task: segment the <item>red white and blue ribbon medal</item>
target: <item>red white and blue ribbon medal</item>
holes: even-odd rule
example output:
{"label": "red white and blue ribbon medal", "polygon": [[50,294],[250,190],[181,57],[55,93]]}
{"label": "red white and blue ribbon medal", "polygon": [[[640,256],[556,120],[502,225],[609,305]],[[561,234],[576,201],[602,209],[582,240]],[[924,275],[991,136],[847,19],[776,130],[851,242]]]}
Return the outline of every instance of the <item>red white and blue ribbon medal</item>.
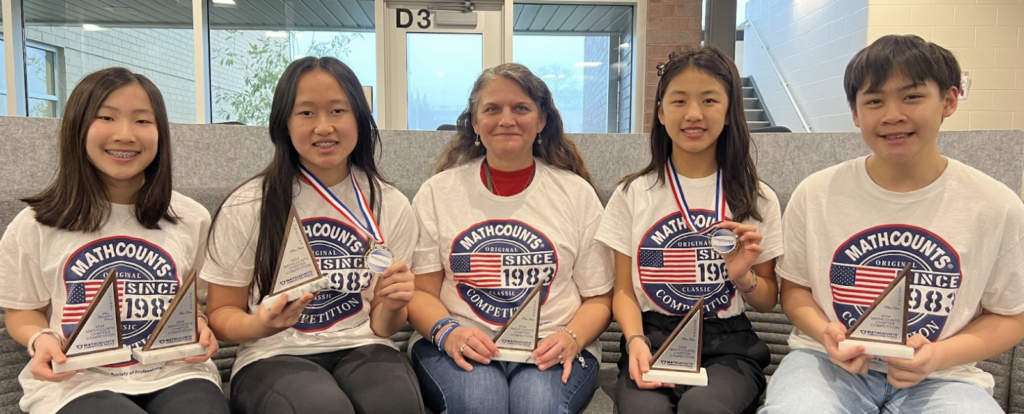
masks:
{"label": "red white and blue ribbon medal", "polygon": [[[673,161],[669,159],[667,166],[667,172],[668,180],[673,192],[678,207],[682,214],[684,222],[691,231],[698,234],[703,234],[707,237],[711,249],[723,256],[734,250],[738,243],[738,237],[730,230],[712,225],[699,231],[691,216],[681,183],[676,172]],[[722,177],[720,166],[716,173],[714,224],[725,222],[726,197],[722,187]]]}
{"label": "red white and blue ribbon medal", "polygon": [[383,235],[364,194],[352,170],[349,175],[353,190],[356,196],[357,206],[364,220],[360,220],[335,194],[304,166],[300,165],[300,169],[304,180],[343,217],[359,229],[371,243],[364,255],[364,266],[368,271],[376,276],[382,276],[385,270],[395,262],[394,253],[385,245]]}

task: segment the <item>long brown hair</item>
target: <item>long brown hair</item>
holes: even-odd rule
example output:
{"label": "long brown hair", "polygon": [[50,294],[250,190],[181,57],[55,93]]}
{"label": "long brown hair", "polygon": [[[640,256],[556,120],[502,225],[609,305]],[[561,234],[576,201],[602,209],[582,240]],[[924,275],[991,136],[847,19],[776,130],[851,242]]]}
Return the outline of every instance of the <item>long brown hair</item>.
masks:
{"label": "long brown hair", "polygon": [[656,96],[656,108],[650,135],[651,161],[646,167],[621,179],[625,189],[638,178],[652,172],[657,174],[656,184],[665,184],[665,169],[673,150],[673,142],[664,125],[657,115],[657,109],[662,103],[669,83],[677,76],[689,69],[697,70],[718,79],[725,88],[729,101],[726,118],[727,124],[716,142],[715,157],[721,166],[723,187],[734,221],[742,221],[752,217],[760,222],[763,218],[757,209],[757,198],[763,196],[759,188],[759,180],[751,150],[753,144],[745,117],[742,92],[739,73],[731,59],[715,46],[708,45],[701,47],[691,46],[670,54],[668,62],[658,65],[659,81]]}
{"label": "long brown hair", "polygon": [[57,172],[53,181],[42,192],[20,200],[31,206],[39,223],[64,230],[92,232],[98,230],[106,223],[110,213],[110,196],[98,170],[90,161],[86,149],[86,141],[89,129],[103,103],[112,92],[134,83],[143,88],[150,100],[158,133],[157,153],[154,159],[144,170],[145,182],[133,198],[134,214],[139,223],[147,229],[159,229],[159,220],[165,219],[172,223],[180,221],[170,207],[172,192],[172,173],[170,131],[166,108],[160,91],[148,78],[121,67],[111,67],[94,72],[84,77],[72,91],[64,108],[58,139],[59,151]]}
{"label": "long brown hair", "polygon": [[590,175],[575,143],[565,135],[563,123],[559,112],[556,107],[551,93],[544,81],[535,75],[525,66],[515,63],[506,63],[484,70],[475,82],[469,97],[467,107],[457,119],[457,134],[447,145],[435,167],[435,172],[440,172],[484,156],[487,148],[475,145],[476,137],[473,128],[473,118],[479,105],[481,91],[489,82],[500,77],[514,82],[520,86],[538,107],[541,116],[546,117],[546,125],[539,134],[542,143],[535,142],[533,146],[533,155],[554,167],[572,172],[580,176],[593,185]]}
{"label": "long brown hair", "polygon": [[[315,69],[323,70],[333,77],[347,96],[357,123],[358,133],[357,143],[348,158],[349,164],[362,170],[367,174],[370,186],[369,197],[370,206],[378,215],[380,208],[379,194],[381,190],[379,182],[385,182],[376,165],[375,155],[381,144],[377,127],[357,76],[349,67],[335,57],[309,57],[294,60],[283,72],[277,84],[271,107],[269,123],[269,134],[275,150],[272,160],[268,166],[249,181],[261,180],[262,193],[254,274],[250,289],[256,289],[261,297],[269,295],[277,265],[277,261],[294,195],[293,186],[298,183],[299,175],[300,156],[292,144],[288,124],[295,102],[298,84],[302,76]],[[215,249],[214,231],[217,226],[211,225],[210,240],[208,245],[211,252]],[[224,206],[223,202],[214,217],[215,225]],[[219,263],[216,255],[210,255]]]}

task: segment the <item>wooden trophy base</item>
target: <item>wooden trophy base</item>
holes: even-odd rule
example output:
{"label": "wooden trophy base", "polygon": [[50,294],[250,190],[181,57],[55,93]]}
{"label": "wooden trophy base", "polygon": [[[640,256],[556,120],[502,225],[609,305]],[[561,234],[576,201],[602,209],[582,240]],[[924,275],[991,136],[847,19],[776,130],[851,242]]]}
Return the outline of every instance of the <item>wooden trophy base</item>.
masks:
{"label": "wooden trophy base", "polygon": [[906,359],[913,359],[914,355],[914,348],[905,345],[899,344],[884,343],[871,341],[865,341],[850,339],[846,339],[838,343],[838,350],[845,350],[859,346],[863,346],[865,350],[864,354],[880,357],[890,357]]}
{"label": "wooden trophy base", "polygon": [[117,363],[130,361],[132,357],[131,349],[126,345],[121,348],[78,356],[68,357],[64,364],[50,363],[55,374],[73,371]]}
{"label": "wooden trophy base", "polygon": [[261,305],[269,309],[275,305],[279,297],[283,294],[287,294],[290,302],[299,298],[308,293],[314,292],[328,288],[330,284],[326,277],[321,280],[305,284],[275,295],[268,296],[262,300]]}
{"label": "wooden trophy base", "polygon": [[191,344],[171,347],[167,348],[145,351],[140,348],[132,349],[132,356],[138,361],[143,364],[153,364],[182,359],[193,356],[204,355],[207,353],[207,348],[196,342]]}
{"label": "wooden trophy base", "polygon": [[499,349],[501,355],[491,358],[491,360],[505,361],[508,362],[525,363],[536,364],[536,361],[531,358],[532,351],[508,349]]}
{"label": "wooden trophy base", "polygon": [[685,372],[666,370],[655,370],[653,369],[642,375],[642,381],[669,383],[674,384],[694,386],[708,386],[708,379],[706,369],[702,367],[699,372]]}

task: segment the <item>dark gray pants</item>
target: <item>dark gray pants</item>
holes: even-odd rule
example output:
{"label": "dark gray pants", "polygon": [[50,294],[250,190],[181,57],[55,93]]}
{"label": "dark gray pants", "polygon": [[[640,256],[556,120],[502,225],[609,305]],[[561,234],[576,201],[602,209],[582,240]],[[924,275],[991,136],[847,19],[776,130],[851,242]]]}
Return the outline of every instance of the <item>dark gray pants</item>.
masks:
{"label": "dark gray pants", "polygon": [[[623,354],[619,364],[620,371],[616,388],[616,407],[619,414],[643,413],[648,414],[727,414],[754,413],[760,402],[760,397],[766,387],[766,380],[762,370],[770,361],[770,354],[766,344],[757,337],[744,314],[726,319],[705,319],[704,324],[701,366],[707,370],[708,386],[702,387],[680,386],[641,391],[629,377],[628,366],[628,356],[625,350],[625,337],[619,342]],[[649,336],[655,350],[662,345],[681,318],[663,315],[653,312],[643,312],[644,333]]]}
{"label": "dark gray pants", "polygon": [[312,355],[295,356],[285,355],[272,357],[252,363],[234,375],[231,382],[231,409],[234,414],[358,414],[423,413],[422,399],[416,378],[407,357],[394,349],[383,345],[368,345],[362,347]]}
{"label": "dark gray pants", "polygon": [[57,414],[108,414],[112,413],[123,414],[225,414],[229,412],[226,400],[219,386],[205,379],[190,379],[153,393],[137,395],[129,395],[106,391],[90,393],[75,399],[60,409]]}

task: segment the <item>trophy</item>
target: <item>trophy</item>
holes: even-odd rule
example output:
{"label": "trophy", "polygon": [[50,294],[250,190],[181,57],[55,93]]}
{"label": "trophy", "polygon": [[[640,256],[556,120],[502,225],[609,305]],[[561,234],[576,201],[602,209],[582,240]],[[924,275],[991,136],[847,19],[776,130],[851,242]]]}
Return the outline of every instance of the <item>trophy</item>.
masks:
{"label": "trophy", "polygon": [[700,298],[690,311],[684,317],[651,359],[650,370],[642,375],[643,381],[668,383],[695,386],[707,386],[708,380],[706,369],[701,366],[703,319],[704,299]]}
{"label": "trophy", "polygon": [[863,346],[865,355],[884,356],[907,359],[913,359],[915,349],[906,345],[907,333],[908,305],[910,292],[909,277],[912,265],[908,264],[851,327],[846,331],[846,339],[838,343],[839,350],[844,350],[858,346]]}
{"label": "trophy", "polygon": [[149,336],[142,349],[133,349],[132,354],[136,360],[144,364],[151,364],[180,359],[193,356],[206,354],[207,349],[198,343],[199,335],[197,326],[196,269],[192,268],[167,310],[160,319],[155,329]]}
{"label": "trophy", "polygon": [[308,293],[326,289],[329,285],[329,280],[322,276],[321,272],[294,206],[292,206],[288,217],[284,236],[278,259],[278,264],[270,292],[261,303],[269,309],[275,304],[281,294],[287,293],[290,302]]}
{"label": "trophy", "polygon": [[500,355],[492,358],[492,360],[525,363],[535,363],[530,354],[537,348],[541,305],[540,293],[544,285],[542,280],[531,291],[523,303],[493,339],[493,341],[500,351]]}
{"label": "trophy", "polygon": [[[119,305],[120,301],[117,289],[110,289],[117,279],[115,267],[108,272],[105,279],[92,297],[90,303],[61,351],[67,356],[67,361],[62,364],[51,362],[53,373],[60,373],[122,362],[130,361],[132,356],[131,349],[123,344]],[[82,292],[72,294],[82,294],[84,301],[89,301],[91,292],[87,292],[88,286],[84,282],[81,286]]]}

